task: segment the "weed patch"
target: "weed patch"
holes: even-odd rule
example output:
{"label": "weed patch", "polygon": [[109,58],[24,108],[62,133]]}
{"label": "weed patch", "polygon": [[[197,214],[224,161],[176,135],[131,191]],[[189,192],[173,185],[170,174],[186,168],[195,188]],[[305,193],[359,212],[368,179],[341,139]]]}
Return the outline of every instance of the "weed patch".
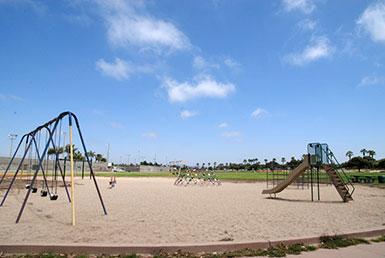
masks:
{"label": "weed patch", "polygon": [[385,242],[385,236],[380,237],[375,239],[370,240],[373,242]]}
{"label": "weed patch", "polygon": [[336,249],[351,246],[361,244],[370,244],[369,240],[352,238],[344,239],[343,238],[336,236],[332,237],[326,236],[323,237],[321,237],[321,240],[322,244],[318,246],[321,248],[330,249]]}

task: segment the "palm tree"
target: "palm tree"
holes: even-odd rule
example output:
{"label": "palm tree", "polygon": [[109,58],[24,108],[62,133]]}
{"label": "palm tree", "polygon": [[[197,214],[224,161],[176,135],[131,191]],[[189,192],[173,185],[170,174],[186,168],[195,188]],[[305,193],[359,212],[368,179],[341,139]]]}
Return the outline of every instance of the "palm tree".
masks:
{"label": "palm tree", "polygon": [[281,160],[282,164],[284,165],[286,161],[285,157],[282,157]]}
{"label": "palm tree", "polygon": [[196,163],[196,167],[199,168],[199,163]]}
{"label": "palm tree", "polygon": [[348,151],[347,150],[346,155],[349,159],[350,161],[353,155],[354,155],[352,151]]}
{"label": "palm tree", "polygon": [[212,163],[214,164],[214,170],[215,170],[217,163],[217,162]]}
{"label": "palm tree", "polygon": [[96,154],[96,160],[97,162],[101,162],[103,158],[102,154]]}
{"label": "palm tree", "polygon": [[55,155],[55,151],[54,148],[49,148],[47,152],[47,156],[49,157]]}
{"label": "palm tree", "polygon": [[267,165],[268,159],[264,159],[265,164],[265,168],[267,168]]}
{"label": "palm tree", "polygon": [[365,155],[367,152],[368,151],[364,148],[359,151],[363,154],[363,157],[365,157]]}
{"label": "palm tree", "polygon": [[[65,153],[67,153],[67,158],[69,156],[71,151],[70,150],[70,144],[69,144],[65,146]],[[74,154],[78,149],[77,147],[76,149],[74,144],[72,145],[73,151]]]}
{"label": "palm tree", "polygon": [[374,150],[368,150],[367,152],[369,156],[373,159],[376,154]]}
{"label": "palm tree", "polygon": [[92,162],[93,158],[94,158],[96,157],[96,153],[92,151],[88,151],[88,153],[87,153],[89,158],[90,158]]}

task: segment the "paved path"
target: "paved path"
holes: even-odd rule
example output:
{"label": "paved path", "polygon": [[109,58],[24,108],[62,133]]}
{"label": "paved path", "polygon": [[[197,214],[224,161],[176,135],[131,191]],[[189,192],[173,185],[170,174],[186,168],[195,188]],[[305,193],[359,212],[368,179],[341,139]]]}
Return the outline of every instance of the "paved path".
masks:
{"label": "paved path", "polygon": [[287,257],[294,258],[331,258],[329,257],[336,258],[351,258],[355,257],[364,258],[385,258],[385,242],[380,243],[372,243],[369,245],[363,244],[337,249],[319,249],[312,252],[302,253],[299,255],[287,255]]}

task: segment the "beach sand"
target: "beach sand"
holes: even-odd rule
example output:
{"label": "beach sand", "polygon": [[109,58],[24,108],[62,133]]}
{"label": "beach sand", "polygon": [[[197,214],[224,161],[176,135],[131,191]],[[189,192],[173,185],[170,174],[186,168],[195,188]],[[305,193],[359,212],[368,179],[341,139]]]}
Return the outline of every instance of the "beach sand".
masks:
{"label": "beach sand", "polygon": [[[27,190],[12,190],[0,212],[0,243],[4,244],[8,243],[65,244],[73,243],[114,244],[148,244],[216,242],[222,240],[245,241],[268,240],[340,233],[350,231],[368,230],[385,226],[385,189],[357,185],[352,202],[343,203],[334,186],[321,186],[321,202],[311,202],[310,189],[301,190],[291,187],[277,195],[278,199],[271,199],[261,193],[266,187],[266,183],[239,183],[223,182],[222,186],[173,186],[174,178],[118,178],[116,188],[109,189],[109,178],[97,178],[108,214],[105,216],[92,180],[76,178],[75,185],[76,226],[71,225],[71,206],[62,187],[58,189],[59,199],[55,201],[40,197],[39,193],[31,194],[19,224],[14,223]],[[0,197],[4,196],[5,190],[0,190]]]}

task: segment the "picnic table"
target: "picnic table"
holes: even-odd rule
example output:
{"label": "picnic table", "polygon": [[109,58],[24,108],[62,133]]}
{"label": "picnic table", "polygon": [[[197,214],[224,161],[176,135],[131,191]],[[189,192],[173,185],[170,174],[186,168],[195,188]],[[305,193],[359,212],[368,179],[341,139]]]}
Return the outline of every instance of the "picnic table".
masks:
{"label": "picnic table", "polygon": [[352,181],[354,182],[352,183],[374,183],[375,177],[376,176],[367,176],[353,175]]}

